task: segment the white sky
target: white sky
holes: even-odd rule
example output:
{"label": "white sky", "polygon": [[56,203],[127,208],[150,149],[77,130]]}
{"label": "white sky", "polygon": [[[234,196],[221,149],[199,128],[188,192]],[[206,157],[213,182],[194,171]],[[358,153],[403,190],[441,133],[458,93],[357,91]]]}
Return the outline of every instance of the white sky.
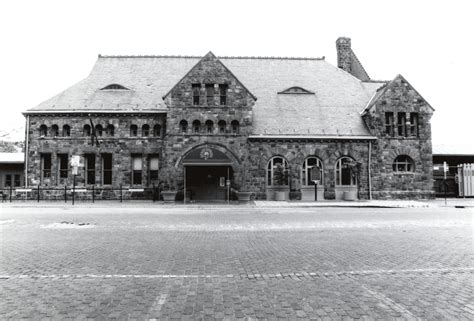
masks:
{"label": "white sky", "polygon": [[217,1],[196,0],[186,1],[98,1],[35,1],[18,0],[0,2],[0,83],[1,107],[0,127],[4,130],[25,126],[21,112],[35,106],[86,77],[91,70],[98,54],[154,54],[203,55],[211,50],[217,55],[326,57],[327,61],[336,65],[335,41],[340,35],[352,38],[352,48],[372,79],[392,79],[398,74],[402,74],[436,110],[432,122],[433,144],[454,142],[472,145],[472,127],[474,118],[472,88],[474,42],[472,17],[474,1],[417,1],[413,0],[381,1],[297,1],[259,1],[255,0]]}

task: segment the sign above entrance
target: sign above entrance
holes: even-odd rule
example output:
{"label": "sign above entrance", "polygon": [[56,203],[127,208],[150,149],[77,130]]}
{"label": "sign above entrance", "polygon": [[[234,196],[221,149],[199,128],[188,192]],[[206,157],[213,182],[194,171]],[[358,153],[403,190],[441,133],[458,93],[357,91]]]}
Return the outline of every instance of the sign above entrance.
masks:
{"label": "sign above entrance", "polygon": [[214,148],[207,146],[204,147],[198,148],[189,152],[183,159],[183,165],[199,166],[220,165],[228,166],[233,164],[232,163],[228,156],[223,152]]}

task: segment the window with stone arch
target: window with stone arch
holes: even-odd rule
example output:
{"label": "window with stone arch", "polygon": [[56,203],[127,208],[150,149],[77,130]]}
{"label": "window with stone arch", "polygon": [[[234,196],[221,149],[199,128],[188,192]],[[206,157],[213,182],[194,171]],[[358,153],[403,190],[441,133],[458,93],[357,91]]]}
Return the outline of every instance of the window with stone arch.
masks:
{"label": "window with stone arch", "polygon": [[212,134],[214,130],[214,124],[211,120],[207,120],[205,123],[206,128],[206,132],[209,134]]}
{"label": "window with stone arch", "polygon": [[150,134],[150,126],[148,124],[144,124],[142,127],[142,137],[148,137]]}
{"label": "window with stone arch", "polygon": [[58,125],[55,124],[51,126],[51,136],[54,137],[58,137],[59,135],[59,129]]}
{"label": "window with stone arch", "polygon": [[335,186],[356,186],[356,178],[351,168],[354,161],[351,157],[343,156],[336,161],[335,172]]}
{"label": "window with stone arch", "polygon": [[153,128],[153,136],[156,137],[162,137],[162,128],[160,124],[155,124]]}
{"label": "window with stone arch", "polygon": [[267,165],[267,174],[266,181],[268,186],[289,186],[289,169],[288,162],[283,157],[279,156],[273,156],[269,161]]}
{"label": "window with stone arch", "polygon": [[220,134],[225,134],[226,130],[226,122],[224,120],[220,120],[218,123],[218,129]]}
{"label": "window with stone arch", "polygon": [[40,136],[43,137],[47,136],[47,126],[43,124],[43,125],[40,126],[39,131]]}
{"label": "window with stone arch", "polygon": [[106,130],[106,134],[109,136],[114,136],[115,132],[115,128],[113,124],[109,124],[108,126],[107,124]]}
{"label": "window with stone arch", "polygon": [[89,124],[85,124],[83,127],[83,136],[86,137],[91,136],[91,126]]}
{"label": "window with stone arch", "polygon": [[323,167],[322,161],[317,157],[315,156],[310,156],[305,159],[302,166],[301,173],[301,184],[304,186],[316,185],[312,179],[311,174],[311,169],[316,166],[319,167],[320,174],[321,180],[317,183],[322,186],[324,182]]}
{"label": "window with stone arch", "polygon": [[130,127],[130,135],[131,137],[135,137],[138,136],[138,126],[134,124],[133,123]]}
{"label": "window with stone arch", "polygon": [[62,132],[62,136],[65,137],[69,137],[71,132],[70,126],[66,124],[67,125],[63,125]]}
{"label": "window with stone arch", "polygon": [[240,126],[238,121],[237,120],[233,120],[231,123],[232,133],[234,134],[238,134],[240,130]]}
{"label": "window with stone arch", "polygon": [[185,120],[181,120],[180,123],[180,132],[183,133],[187,133],[188,127],[188,122]]}
{"label": "window with stone arch", "polygon": [[103,134],[103,126],[99,124],[95,126],[95,132],[96,136],[102,136]]}
{"label": "window with stone arch", "polygon": [[400,155],[395,158],[395,159],[393,163],[393,171],[399,173],[409,173],[414,172],[414,168],[415,168],[413,159],[407,155]]}
{"label": "window with stone arch", "polygon": [[192,124],[193,128],[193,132],[195,133],[199,133],[200,132],[201,122],[198,120],[194,120]]}

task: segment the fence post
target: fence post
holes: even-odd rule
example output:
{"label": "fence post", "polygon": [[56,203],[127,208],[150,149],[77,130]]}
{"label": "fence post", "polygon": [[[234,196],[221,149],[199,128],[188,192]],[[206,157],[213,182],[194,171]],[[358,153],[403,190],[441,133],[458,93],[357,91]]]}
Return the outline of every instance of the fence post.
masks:
{"label": "fence post", "polygon": [[73,175],[73,182],[72,197],[72,205],[74,205],[75,201],[75,185],[76,175]]}
{"label": "fence post", "polygon": [[95,200],[95,189],[93,184],[92,186],[92,201],[94,204]]}
{"label": "fence post", "polygon": [[10,200],[9,198],[10,202],[12,202],[12,185],[10,185],[10,198],[9,196]]}
{"label": "fence post", "polygon": [[122,186],[120,183],[120,201],[122,204]]}
{"label": "fence post", "polygon": [[40,185],[38,185],[37,188],[37,202],[41,201],[40,200]]}
{"label": "fence post", "polygon": [[67,202],[67,185],[65,185],[64,190],[64,198],[66,204]]}

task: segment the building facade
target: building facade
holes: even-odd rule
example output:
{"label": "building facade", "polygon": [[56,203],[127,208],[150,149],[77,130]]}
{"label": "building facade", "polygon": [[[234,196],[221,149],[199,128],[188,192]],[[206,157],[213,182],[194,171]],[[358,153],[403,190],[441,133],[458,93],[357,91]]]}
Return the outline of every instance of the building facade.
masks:
{"label": "building facade", "polygon": [[178,56],[100,56],[88,77],[60,94],[25,112],[27,126],[25,171],[27,186],[71,186],[72,180],[71,158],[78,155],[82,164],[76,176],[76,184],[100,188],[121,186],[134,187],[159,186],[178,191],[192,200],[226,200],[230,191],[251,192],[259,199],[272,199],[278,195],[288,199],[310,200],[352,198],[433,198],[431,133],[430,120],[433,109],[400,74],[390,81],[372,81],[352,50],[350,38],[339,38],[336,43],[338,54],[338,68],[319,58],[237,57],[217,57],[211,52],[202,57]]}

